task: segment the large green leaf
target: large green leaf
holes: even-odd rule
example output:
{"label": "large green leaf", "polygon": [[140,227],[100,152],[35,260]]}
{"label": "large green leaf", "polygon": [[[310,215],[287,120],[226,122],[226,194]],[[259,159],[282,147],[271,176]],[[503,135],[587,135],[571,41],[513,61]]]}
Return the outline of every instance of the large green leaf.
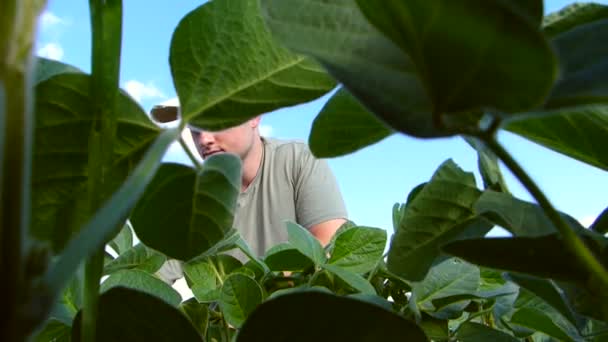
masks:
{"label": "large green leaf", "polygon": [[[262,11],[265,21],[275,37],[291,50],[314,57],[355,97],[368,109],[394,130],[420,137],[430,137],[451,135],[456,132],[439,126],[433,120],[430,98],[416,73],[415,67],[408,55],[371,25],[359,10],[354,0],[315,1],[309,0],[262,0]],[[348,126],[348,120],[341,123]]]}
{"label": "large green leaf", "polygon": [[36,342],[71,342],[71,325],[68,325],[60,321],[55,319],[50,319],[44,326],[40,331],[36,333],[32,340]]}
{"label": "large green leaf", "polygon": [[[99,310],[97,315],[96,340],[101,341],[129,342],[138,341],[181,341],[185,342],[196,341],[204,341],[186,316],[177,308],[171,306],[161,299],[136,290],[122,287],[115,287],[102,294],[99,299]],[[81,333],[80,329],[82,318],[82,312],[80,312],[75,319],[72,332],[72,341],[77,342],[81,340]]]}
{"label": "large green leaf", "polygon": [[376,228],[357,226],[346,230],[340,233],[336,238],[332,252],[328,263],[356,273],[362,274],[372,270],[378,263],[383,255],[387,239],[387,235],[385,230]]}
{"label": "large green leaf", "polygon": [[[476,188],[474,175],[460,169],[451,159],[441,165],[431,179],[407,205],[399,227],[392,240],[387,262],[388,268],[394,273],[408,280],[421,280],[425,275],[432,264],[440,254],[440,245],[454,239],[469,228],[476,230],[480,227],[490,229],[486,222],[469,221],[474,217],[472,207],[481,192]],[[481,229],[481,236],[485,235],[487,229]]]}
{"label": "large green leaf", "polygon": [[[267,301],[256,309],[242,327],[237,337],[237,342],[260,341],[343,341],[360,342],[367,341],[408,341],[415,342],[428,340],[425,334],[416,324],[401,317],[379,306],[356,299],[338,296],[317,291],[299,291],[293,293],[282,295]],[[268,322],[272,322],[272,329],[268,329]]]}
{"label": "large green leaf", "polygon": [[82,73],[82,71],[74,66],[60,62],[60,61],[53,60],[42,57],[37,57],[35,60],[35,84],[40,83],[56,75],[67,73]]}
{"label": "large green leaf", "polygon": [[282,243],[272,247],[267,251],[263,262],[273,271],[302,271],[311,267],[315,264],[311,260],[290,244],[286,243]]}
{"label": "large green leaf", "polygon": [[[138,237],[148,246],[161,252],[172,258],[187,261],[206,251],[224,238],[226,233],[231,229],[241,180],[241,161],[236,155],[222,153],[208,158],[197,175],[196,170],[180,164],[163,164],[132,213],[131,221]],[[167,234],[167,228],[171,226],[171,233]],[[166,199],[174,199],[169,203]]]}
{"label": "large green leaf", "polygon": [[488,341],[501,342],[515,342],[519,340],[514,337],[503,332],[489,327],[485,325],[479,323],[469,322],[465,322],[458,328],[457,335],[459,341],[466,342],[484,342]]}
{"label": "large green leaf", "polygon": [[[516,236],[535,237],[556,233],[553,223],[548,218],[541,207],[539,205],[520,200],[508,194],[488,190],[483,193],[475,204],[474,208],[476,213],[480,215],[484,215]],[[577,221],[563,213],[562,216],[578,231],[584,230]]]}
{"label": "large green leaf", "polygon": [[192,324],[198,331],[202,335],[200,336],[205,336],[207,329],[209,321],[209,309],[207,304],[203,304],[198,302],[196,298],[192,298],[184,302],[179,305],[180,310],[186,315]]}
{"label": "large green leaf", "polygon": [[323,264],[322,267],[339,278],[355,290],[360,292],[364,294],[376,295],[377,294],[373,286],[364,278],[360,275],[352,271],[348,270],[336,265],[330,264]]}
{"label": "large green leaf", "polygon": [[506,125],[505,129],[550,149],[599,168],[608,171],[608,152],[600,147],[608,137],[608,105],[596,105],[577,108],[568,108],[555,115],[529,118],[529,119],[511,122]]}
{"label": "large green leaf", "polygon": [[[88,171],[88,140],[94,118],[91,109],[91,97],[89,91],[90,76],[72,73],[55,75],[36,86],[36,125],[32,181],[32,209],[31,232],[38,239],[51,242],[54,251],[61,250],[72,236],[87,220],[85,205]],[[123,93],[118,99],[117,107],[118,115],[118,133],[115,141],[113,163],[107,184],[109,194],[121,185],[159,133],[159,128],[152,123],[140,107]]]}
{"label": "large green leaf", "polygon": [[326,262],[327,258],[323,248],[318,240],[305,228],[294,222],[286,222],[288,233],[288,242],[292,245],[301,253],[307,257],[315,263],[315,265],[320,265]]}
{"label": "large green leaf", "polygon": [[479,268],[466,262],[452,258],[444,261],[434,266],[422,281],[414,283],[412,287],[412,292],[416,299],[416,302],[420,309],[428,312],[432,312],[436,309],[433,305],[433,301],[442,298],[468,294],[475,294],[478,289],[480,281],[480,273]]}
{"label": "large green leaf", "polygon": [[403,49],[412,59],[414,66],[433,102],[433,113],[441,115],[488,108],[494,111],[509,113],[530,109],[542,104],[556,77],[556,62],[552,49],[540,30],[540,14],[542,10],[542,0],[523,1],[471,0],[458,1],[396,0],[375,1],[357,0],[358,5],[366,16],[375,26]]}
{"label": "large green leaf", "polygon": [[144,271],[148,273],[153,273],[160,269],[160,268],[167,259],[164,255],[153,250],[140,243],[124,252],[115,259],[104,265],[104,274],[110,274],[117,271],[127,269],[136,269]]}
{"label": "large green leaf", "polygon": [[392,134],[392,130],[366,109],[361,103],[342,87],[329,100],[324,106],[313,122],[309,138],[310,147],[315,156],[322,158],[335,157],[351,153],[380,141]]}
{"label": "large green leaf", "polygon": [[543,24],[543,32],[548,36],[552,37],[556,35],[567,31],[580,25],[592,22],[601,19],[608,17],[608,6],[596,3],[586,2],[588,3],[576,2],[571,4],[570,4],[559,10],[551,13],[544,17]]}
{"label": "large green leaf", "polygon": [[117,286],[135,289],[159,298],[171,305],[177,307],[181,303],[182,299],[179,293],[169,285],[158,278],[148,273],[138,270],[122,270],[114,273],[103,282],[100,287],[100,292],[103,293]]}
{"label": "large green leaf", "polygon": [[216,0],[205,3],[184,17],[175,30],[171,41],[170,62],[173,78],[180,102],[182,116],[192,124],[207,129],[215,130],[233,126],[255,116],[283,107],[310,101],[321,96],[335,87],[336,83],[320,66],[308,59],[290,52],[273,40],[260,15],[259,0]]}
{"label": "large green leaf", "polygon": [[253,279],[240,273],[236,273],[229,276],[223,284],[221,289],[221,293],[219,299],[219,304],[222,311],[227,322],[238,329],[252,312],[263,300],[263,293],[259,284]]}
{"label": "large green leaf", "polygon": [[538,331],[555,338],[560,341],[571,341],[574,339],[569,335],[548,316],[546,314],[539,310],[531,308],[524,308],[517,311],[510,319],[510,323],[536,331]]}
{"label": "large green leaf", "polygon": [[588,280],[589,275],[586,270],[582,269],[577,259],[573,256],[556,235],[548,235],[540,237],[490,238],[455,241],[442,247],[447,253],[460,257],[478,265],[528,274],[543,277],[575,282],[584,283]]}

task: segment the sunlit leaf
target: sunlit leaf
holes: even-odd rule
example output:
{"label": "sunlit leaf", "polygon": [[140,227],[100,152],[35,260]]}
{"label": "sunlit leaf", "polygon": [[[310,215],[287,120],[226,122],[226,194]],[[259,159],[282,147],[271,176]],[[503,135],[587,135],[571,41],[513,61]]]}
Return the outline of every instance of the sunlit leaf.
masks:
{"label": "sunlit leaf", "polygon": [[287,222],[288,237],[289,243],[295,247],[300,252],[311,260],[317,265],[323,264],[327,259],[323,248],[318,240],[305,228],[294,222]]}
{"label": "sunlit leaf", "polygon": [[263,294],[260,285],[253,279],[245,275],[236,272],[228,277],[222,286],[219,300],[219,304],[227,322],[233,326],[239,328],[251,313],[263,300]]}
{"label": "sunlit leaf", "polygon": [[164,255],[153,250],[140,243],[124,252],[115,259],[104,265],[104,274],[110,274],[117,271],[125,269],[138,269],[149,273],[153,273],[160,269],[166,259]]}
{"label": "sunlit leaf", "polygon": [[376,228],[357,226],[340,233],[336,238],[334,246],[328,263],[356,273],[365,273],[372,270],[380,260],[384,252],[387,239],[386,231],[382,229]]}
{"label": "sunlit leaf", "polygon": [[335,87],[336,82],[315,62],[290,52],[272,38],[260,16],[259,0],[222,0],[207,2],[186,15],[179,23],[173,34],[170,52],[170,64],[175,86],[180,101],[182,117],[192,124],[205,129],[215,130],[233,126],[255,116],[280,108],[310,101],[321,96]]}
{"label": "sunlit leaf", "polygon": [[119,255],[123,253],[129,249],[133,247],[133,234],[131,230],[130,226],[128,223],[123,226],[123,228],[112,241],[109,242],[110,247]]}
{"label": "sunlit leaf", "polygon": [[339,278],[355,290],[365,294],[369,294],[373,295],[377,294],[374,288],[365,278],[358,274],[348,270],[332,264],[325,264],[321,266]]}
{"label": "sunlit leaf", "polygon": [[138,270],[123,270],[114,273],[102,283],[100,289],[101,293],[105,292],[114,287],[125,287],[141,291],[148,294],[155,296],[176,307],[182,300],[181,296],[175,289],[156,277],[148,273]]}

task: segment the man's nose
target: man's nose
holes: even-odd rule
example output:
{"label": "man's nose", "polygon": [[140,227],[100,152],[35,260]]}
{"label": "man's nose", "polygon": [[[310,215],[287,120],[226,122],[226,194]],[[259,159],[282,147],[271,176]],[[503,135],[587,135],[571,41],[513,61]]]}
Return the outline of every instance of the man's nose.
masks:
{"label": "man's nose", "polygon": [[211,144],[215,142],[215,137],[213,133],[206,132],[202,132],[200,136],[200,140],[201,144],[206,145],[207,145]]}

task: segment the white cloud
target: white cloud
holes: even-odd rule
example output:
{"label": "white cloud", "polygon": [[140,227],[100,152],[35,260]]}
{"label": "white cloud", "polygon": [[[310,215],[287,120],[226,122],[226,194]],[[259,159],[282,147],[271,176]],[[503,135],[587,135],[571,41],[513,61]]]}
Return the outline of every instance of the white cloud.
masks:
{"label": "white cloud", "polygon": [[64,55],[64,51],[60,45],[56,43],[48,43],[43,46],[36,51],[39,56],[55,60],[62,60],[62,59]]}
{"label": "white cloud", "polygon": [[131,80],[125,83],[125,87],[126,91],[138,102],[140,102],[145,99],[165,98],[166,97],[155,85],[151,83],[145,84],[136,80]]}
{"label": "white cloud", "polygon": [[266,137],[271,137],[273,132],[273,127],[269,125],[265,125],[263,124],[259,126],[260,135]]}
{"label": "white cloud", "polygon": [[179,106],[179,99],[176,97],[175,97],[161,103],[160,105],[167,106]]}
{"label": "white cloud", "polygon": [[39,20],[40,26],[43,31],[49,29],[58,25],[65,25],[66,21],[49,11],[44,11],[41,16]]}
{"label": "white cloud", "polygon": [[578,220],[580,224],[587,228],[588,228],[594,223],[597,218],[597,216],[587,216]]}

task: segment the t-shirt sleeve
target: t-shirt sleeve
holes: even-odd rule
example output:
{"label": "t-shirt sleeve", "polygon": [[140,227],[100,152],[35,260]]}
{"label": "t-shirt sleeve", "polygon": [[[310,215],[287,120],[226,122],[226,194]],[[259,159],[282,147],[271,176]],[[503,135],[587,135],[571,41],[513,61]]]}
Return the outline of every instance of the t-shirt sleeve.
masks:
{"label": "t-shirt sleeve", "polygon": [[341,192],[336,179],[326,160],[315,158],[307,147],[303,147],[299,156],[296,178],[295,192],[296,218],[299,224],[307,228],[328,220],[342,218],[347,220],[347,213]]}

